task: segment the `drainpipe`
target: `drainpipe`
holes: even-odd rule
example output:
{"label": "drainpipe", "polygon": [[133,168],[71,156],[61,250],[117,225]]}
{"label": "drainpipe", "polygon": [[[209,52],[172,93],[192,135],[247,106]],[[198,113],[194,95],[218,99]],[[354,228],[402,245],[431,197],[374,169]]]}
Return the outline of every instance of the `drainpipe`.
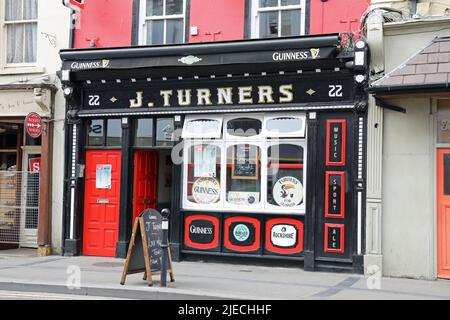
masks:
{"label": "drainpipe", "polygon": [[412,18],[416,18],[418,17],[417,12],[417,0],[411,0],[410,11],[410,15]]}

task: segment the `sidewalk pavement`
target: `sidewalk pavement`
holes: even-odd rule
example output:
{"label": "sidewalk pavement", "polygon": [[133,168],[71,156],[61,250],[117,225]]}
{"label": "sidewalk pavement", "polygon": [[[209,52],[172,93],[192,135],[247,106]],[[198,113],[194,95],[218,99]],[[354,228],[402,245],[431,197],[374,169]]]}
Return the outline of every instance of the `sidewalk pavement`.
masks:
{"label": "sidewalk pavement", "polygon": [[[442,280],[431,281],[407,279],[380,278],[380,289],[369,289],[371,281],[361,275],[338,273],[306,272],[299,267],[276,267],[205,262],[199,261],[195,262],[185,261],[173,264],[176,281],[165,288],[159,287],[159,276],[154,276],[154,286],[150,288],[142,278],[142,274],[128,275],[124,286],[119,284],[125,259],[98,257],[69,257],[59,256],[37,257],[35,250],[20,249],[0,251],[0,291],[27,292],[36,292],[73,295],[83,299],[96,296],[113,298],[161,300],[166,299],[186,300],[201,299],[349,299],[357,300],[364,299],[450,299],[450,281]],[[75,269],[69,267],[76,266],[80,268],[81,285],[79,289],[69,289],[66,283],[73,283],[70,277]]]}

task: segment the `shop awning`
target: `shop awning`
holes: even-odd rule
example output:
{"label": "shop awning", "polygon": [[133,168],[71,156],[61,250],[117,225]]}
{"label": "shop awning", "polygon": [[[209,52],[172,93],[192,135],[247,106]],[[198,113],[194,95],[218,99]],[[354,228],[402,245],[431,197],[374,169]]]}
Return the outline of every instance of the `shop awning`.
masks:
{"label": "shop awning", "polygon": [[424,48],[393,70],[380,79],[372,83],[367,91],[379,97],[385,96],[419,94],[427,94],[437,92],[450,92],[449,88],[450,74],[450,37],[437,37]]}
{"label": "shop awning", "polygon": [[99,70],[130,69],[156,67],[180,67],[240,64],[262,64],[270,62],[281,62],[306,63],[313,60],[333,59],[337,56],[340,45],[340,34],[327,35],[273,39],[259,39],[240,41],[230,41],[207,43],[194,43],[171,45],[104,48],[75,49],[61,50],[60,55],[63,62],[63,70],[77,71],[90,70]]}

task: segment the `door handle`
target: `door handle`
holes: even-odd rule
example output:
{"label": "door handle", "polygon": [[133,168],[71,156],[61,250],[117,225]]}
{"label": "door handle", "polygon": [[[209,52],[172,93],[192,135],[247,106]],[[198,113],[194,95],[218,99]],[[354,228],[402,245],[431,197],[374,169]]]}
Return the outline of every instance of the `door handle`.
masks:
{"label": "door handle", "polygon": [[98,198],[97,201],[98,204],[107,204],[109,203],[109,199],[107,197],[106,199],[102,198]]}
{"label": "door handle", "polygon": [[151,200],[149,199],[144,199],[143,202],[143,204],[151,204]]}

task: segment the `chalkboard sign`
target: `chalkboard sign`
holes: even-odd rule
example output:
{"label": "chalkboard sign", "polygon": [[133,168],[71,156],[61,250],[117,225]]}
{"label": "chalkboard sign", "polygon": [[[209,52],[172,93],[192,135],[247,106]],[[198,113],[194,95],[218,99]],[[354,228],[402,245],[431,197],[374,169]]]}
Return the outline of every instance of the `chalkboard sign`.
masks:
{"label": "chalkboard sign", "polygon": [[[162,238],[162,216],[157,210],[151,209],[147,209],[140,214],[140,216],[136,218],[133,226],[133,230],[122,276],[121,284],[125,284],[126,275],[135,273],[144,272],[144,279],[147,279],[149,285],[153,285],[152,278],[152,274],[159,274],[162,268],[163,261],[162,260],[163,249],[161,248]],[[171,256],[169,247],[168,253],[170,277],[172,282],[174,280],[173,275]]]}
{"label": "chalkboard sign", "polygon": [[253,145],[247,144],[238,144],[233,147],[232,166],[232,179],[239,179],[258,180],[258,157],[259,159],[258,151],[258,147]]}

